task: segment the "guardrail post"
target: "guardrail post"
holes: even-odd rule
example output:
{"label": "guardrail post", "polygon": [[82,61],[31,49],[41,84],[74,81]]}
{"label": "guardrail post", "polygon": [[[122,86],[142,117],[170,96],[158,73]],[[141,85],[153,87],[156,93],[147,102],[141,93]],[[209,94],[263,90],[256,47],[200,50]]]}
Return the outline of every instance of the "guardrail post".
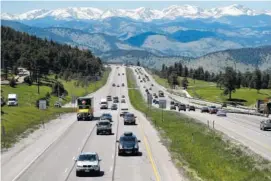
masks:
{"label": "guardrail post", "polygon": [[213,119],[213,130],[214,128],[215,121]]}

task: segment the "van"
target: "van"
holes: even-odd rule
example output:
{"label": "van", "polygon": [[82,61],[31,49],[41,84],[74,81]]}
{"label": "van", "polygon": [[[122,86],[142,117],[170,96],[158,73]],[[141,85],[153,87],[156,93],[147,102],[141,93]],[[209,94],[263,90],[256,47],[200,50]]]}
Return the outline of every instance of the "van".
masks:
{"label": "van", "polygon": [[10,106],[18,106],[18,103],[17,94],[8,94],[8,100],[7,105]]}
{"label": "van", "polygon": [[108,109],[108,104],[107,99],[101,99],[100,105],[100,109]]}

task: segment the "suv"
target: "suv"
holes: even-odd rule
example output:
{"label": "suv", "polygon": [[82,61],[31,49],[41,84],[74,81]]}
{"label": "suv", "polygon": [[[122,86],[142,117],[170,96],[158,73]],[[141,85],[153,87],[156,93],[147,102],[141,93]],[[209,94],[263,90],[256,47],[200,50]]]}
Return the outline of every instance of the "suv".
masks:
{"label": "suv", "polygon": [[112,101],[112,97],[110,95],[108,96],[107,97],[107,101]]}
{"label": "suv", "polygon": [[135,126],[136,122],[136,115],[135,117],[133,113],[126,113],[124,116],[124,125],[129,124],[134,124]]}
{"label": "suv", "polygon": [[215,106],[210,106],[208,109],[209,113],[212,114],[216,114],[218,110],[217,109]]}
{"label": "suv", "polygon": [[186,111],[186,105],[185,104],[181,104],[177,107],[180,108],[177,110],[182,111],[180,110]]}
{"label": "suv", "polygon": [[138,140],[136,136],[131,132],[125,132],[120,138],[120,139],[115,142],[117,142],[119,143],[118,148],[118,154],[119,156],[126,153],[127,154],[133,154],[137,155],[139,152],[139,147],[138,142],[142,142],[139,140]]}
{"label": "suv", "polygon": [[100,118],[100,120],[110,120],[108,121],[112,122],[112,115],[109,113],[103,113]]}
{"label": "suv", "polygon": [[264,131],[267,129],[271,129],[271,119],[267,119],[269,120],[265,120],[261,121],[260,125],[260,129]]}
{"label": "suv", "polygon": [[192,111],[190,110],[195,111],[195,106],[189,105],[188,111]]}
{"label": "suv", "polygon": [[111,109],[112,110],[117,110],[118,108],[117,104],[113,103],[115,104],[112,104]]}
{"label": "suv", "polygon": [[123,88],[125,86],[123,82],[122,85]]}
{"label": "suv", "polygon": [[112,125],[109,120],[100,120],[102,121],[98,121],[97,125],[96,123],[97,128],[96,133],[98,135],[101,133],[106,133],[111,135],[112,133]]}
{"label": "suv", "polygon": [[96,152],[81,152],[77,159],[75,159],[76,163],[76,176],[79,176],[81,172],[82,173],[97,173],[95,174],[100,175],[100,162],[101,160]]}
{"label": "suv", "polygon": [[125,99],[121,99],[121,103],[126,103]]}

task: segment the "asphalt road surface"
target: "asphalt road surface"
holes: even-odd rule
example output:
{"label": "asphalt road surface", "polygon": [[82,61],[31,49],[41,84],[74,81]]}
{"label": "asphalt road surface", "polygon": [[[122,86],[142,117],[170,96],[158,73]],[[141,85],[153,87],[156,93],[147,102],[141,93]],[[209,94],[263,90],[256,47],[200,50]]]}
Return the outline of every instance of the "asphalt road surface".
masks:
{"label": "asphalt road surface", "polygon": [[[76,121],[75,116],[66,119],[74,119],[74,122],[62,136],[56,141],[39,157],[25,170],[20,173],[14,174],[14,179],[22,181],[72,181],[84,180],[119,181],[180,181],[185,180],[174,166],[167,150],[162,144],[156,131],[145,118],[143,115],[132,108],[128,98],[127,82],[126,78],[125,67],[121,67],[112,66],[112,72],[108,82],[105,86],[93,94],[95,100],[94,115],[96,120],[92,121]],[[98,153],[101,159],[101,172],[100,176],[92,177],[88,176],[84,177],[76,177],[75,172],[75,162],[73,159],[79,155],[81,151],[89,151]],[[137,117],[137,125],[129,126],[124,126],[122,118],[119,115],[121,110],[100,110],[99,102],[102,98],[106,98],[107,95],[116,96],[120,97],[124,95],[126,100],[126,104],[129,108],[129,112],[133,112]],[[141,156],[118,156],[117,151],[117,145],[116,141],[124,131],[133,131],[141,141],[140,146]],[[103,112],[108,112],[112,114],[113,118],[113,135],[96,135],[96,121]],[[12,164],[10,168],[6,167],[5,172],[2,172],[2,175],[12,173]],[[11,180],[11,174],[9,178],[2,177],[2,181]],[[113,82],[121,87],[112,87]],[[18,164],[24,160],[17,160]],[[118,103],[119,109],[122,103]],[[120,85],[124,83],[124,88]],[[110,102],[109,107],[111,106],[112,102]]]}
{"label": "asphalt road surface", "polygon": [[[206,124],[209,122],[211,128],[214,120],[214,128],[221,131],[230,137],[236,140],[267,159],[271,160],[271,131],[264,131],[260,130],[260,121],[266,118],[251,115],[228,113],[226,117],[219,117],[215,115],[212,115],[208,113],[202,113],[201,114],[199,110],[188,112],[181,111],[181,113],[186,115],[192,118],[194,118]],[[168,91],[167,93],[165,88],[157,84],[151,76],[142,68],[141,69],[143,73],[149,75],[150,81],[140,83],[138,76],[142,77],[144,76],[140,74],[138,75],[135,71],[135,67],[133,67],[134,73],[137,80],[137,83],[146,100],[147,96],[145,90],[146,88],[150,88],[153,90],[149,90],[151,94],[156,93],[157,95],[159,90],[163,90],[165,94],[165,98],[167,101],[167,109],[169,110],[171,100],[169,96],[185,104],[191,104],[189,99],[171,94]],[[152,105],[158,107],[158,106],[159,105]]]}

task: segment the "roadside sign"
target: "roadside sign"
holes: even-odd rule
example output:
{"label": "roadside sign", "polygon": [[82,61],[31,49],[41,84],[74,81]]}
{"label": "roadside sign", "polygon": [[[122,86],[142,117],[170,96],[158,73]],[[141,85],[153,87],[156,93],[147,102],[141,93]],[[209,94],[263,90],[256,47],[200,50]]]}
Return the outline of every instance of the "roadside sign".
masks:
{"label": "roadside sign", "polygon": [[44,110],[47,108],[46,101],[47,100],[39,100],[39,109]]}
{"label": "roadside sign", "polygon": [[159,102],[159,108],[165,109],[166,107],[166,100],[164,99],[160,99]]}
{"label": "roadside sign", "polygon": [[152,102],[153,98],[151,94],[147,94],[147,98],[148,104],[152,104]]}

